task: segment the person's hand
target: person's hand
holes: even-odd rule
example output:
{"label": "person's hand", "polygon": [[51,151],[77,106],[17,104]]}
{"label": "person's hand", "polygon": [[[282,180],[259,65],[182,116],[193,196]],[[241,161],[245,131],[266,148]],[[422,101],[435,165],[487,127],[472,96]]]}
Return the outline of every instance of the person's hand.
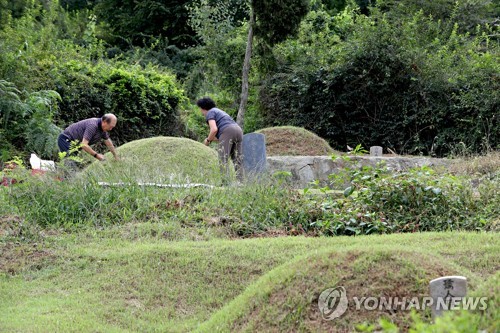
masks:
{"label": "person's hand", "polygon": [[100,161],[105,161],[105,159],[104,155],[100,154],[98,154],[96,155],[96,159],[98,159]]}
{"label": "person's hand", "polygon": [[117,155],[115,156],[114,157],[115,161],[120,161],[121,160],[119,156]]}
{"label": "person's hand", "polygon": [[208,138],[205,138],[204,143],[204,145],[209,146],[210,144],[210,140],[209,142]]}

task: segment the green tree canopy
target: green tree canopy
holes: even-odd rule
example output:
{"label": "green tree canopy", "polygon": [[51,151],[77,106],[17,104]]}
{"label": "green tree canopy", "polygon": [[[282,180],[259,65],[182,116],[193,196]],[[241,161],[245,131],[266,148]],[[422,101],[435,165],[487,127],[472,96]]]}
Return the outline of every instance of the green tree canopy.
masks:
{"label": "green tree canopy", "polygon": [[310,0],[295,0],[291,1],[273,0],[252,0],[252,6],[256,17],[255,24],[255,36],[268,44],[273,45],[284,40],[289,36],[297,32],[298,27],[303,17],[307,14],[309,7]]}
{"label": "green tree canopy", "polygon": [[129,41],[134,45],[141,45],[148,44],[152,37],[163,37],[167,39],[169,44],[184,47],[196,44],[195,33],[187,23],[188,19],[188,10],[186,6],[191,0],[174,1],[166,0],[145,0],[141,1],[131,0],[100,0],[95,8],[95,12],[99,19],[105,22],[109,27],[111,35],[106,37],[113,43],[120,44],[120,41],[126,45]]}

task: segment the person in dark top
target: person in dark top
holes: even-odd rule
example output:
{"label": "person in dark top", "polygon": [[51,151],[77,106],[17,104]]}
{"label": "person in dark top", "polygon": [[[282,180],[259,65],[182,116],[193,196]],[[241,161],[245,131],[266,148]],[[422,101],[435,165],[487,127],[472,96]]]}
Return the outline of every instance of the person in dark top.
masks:
{"label": "person in dark top", "polygon": [[243,132],[239,125],[225,112],[217,108],[215,103],[210,97],[205,97],[197,100],[197,105],[200,109],[210,129],[208,137],[204,140],[204,144],[208,146],[213,141],[219,141],[218,151],[221,164],[221,171],[223,171],[226,176],[229,175],[228,162],[229,156],[233,162],[238,180],[242,180],[242,148]]}
{"label": "person in dark top", "polygon": [[89,146],[103,140],[110,151],[116,160],[119,159],[114,146],[109,136],[109,132],[116,126],[117,118],[114,114],[106,114],[100,118],[91,118],[79,121],[67,127],[58,137],[58,145],[61,152],[69,153],[71,142],[76,142],[82,145],[82,149],[95,158],[101,161],[105,159],[103,155],[98,153]]}

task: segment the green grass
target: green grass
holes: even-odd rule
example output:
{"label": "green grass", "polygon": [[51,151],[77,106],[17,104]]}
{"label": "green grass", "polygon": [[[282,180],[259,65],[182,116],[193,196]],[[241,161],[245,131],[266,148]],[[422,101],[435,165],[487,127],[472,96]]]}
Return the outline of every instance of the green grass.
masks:
{"label": "green grass", "polygon": [[227,237],[236,235],[245,236],[262,233],[274,228],[279,228],[286,233],[289,223],[297,224],[302,223],[306,228],[311,217],[318,209],[313,207],[310,212],[303,209],[315,205],[294,191],[289,191],[267,183],[248,184],[242,187],[231,186],[220,188],[158,188],[154,186],[141,186],[137,185],[104,187],[98,185],[98,177],[81,177],[57,183],[47,177],[39,179],[31,179],[17,186],[6,189],[4,194],[9,204],[17,209],[17,214],[28,221],[44,226],[63,226],[67,228],[89,225],[99,226],[122,225],[131,223],[162,222],[158,231],[172,233],[173,239],[179,239],[174,235],[185,234],[182,228],[189,228],[189,233],[197,229],[203,233],[214,230],[220,234],[225,231]]}
{"label": "green grass", "polygon": [[84,176],[89,174],[103,182],[141,182],[146,183],[150,182],[166,184],[202,183],[209,184],[220,184],[220,176],[218,160],[216,151],[200,143],[187,138],[165,137],[154,137],[130,142],[121,146],[117,150],[121,160],[115,162],[110,153],[105,154],[107,161],[103,163],[96,161],[83,171]]}
{"label": "green grass", "polygon": [[[230,331],[228,323],[235,324],[237,328],[252,327],[290,329],[299,329],[296,319],[307,313],[304,309],[297,318],[282,316],[294,307],[310,309],[312,300],[300,298],[301,292],[311,295],[338,281],[342,274],[357,274],[361,277],[378,260],[381,264],[373,267],[393,267],[395,280],[404,277],[416,282],[415,276],[429,278],[441,262],[445,272],[466,274],[473,289],[483,280],[495,273],[500,263],[499,255],[500,242],[496,234],[476,233],[437,233],[352,237],[318,238],[293,237],[238,240],[180,241],[172,242],[147,233],[131,240],[122,233],[89,229],[71,234],[54,231],[51,237],[47,230],[37,237],[37,245],[27,242],[15,243],[11,237],[1,237],[2,260],[0,264],[0,326],[4,332],[82,332],[92,331],[121,332],[151,332],[155,331],[186,332],[196,330],[210,333],[216,327],[223,331]],[[262,306],[259,314],[250,311],[254,305]],[[291,296],[290,301],[282,300],[289,292]],[[417,289],[425,285],[428,281],[421,281]],[[358,257],[355,261],[348,261],[353,255]],[[340,264],[344,270],[335,271]],[[269,304],[262,300],[276,300]]]}
{"label": "green grass", "polygon": [[[297,235],[310,236],[341,234],[365,225],[369,218],[379,219],[387,212],[378,202],[361,201],[353,194],[347,199],[338,191],[309,190],[300,192],[290,189],[272,177],[243,185],[208,188],[161,188],[137,185],[110,187],[99,186],[97,181],[145,181],[186,180],[188,173],[190,181],[217,184],[220,180],[209,175],[217,169],[217,159],[214,151],[194,141],[175,138],[152,138],[129,143],[119,148],[124,160],[117,162],[95,163],[82,173],[63,181],[54,181],[54,175],[32,177],[28,170],[20,169],[12,173],[19,181],[17,185],[0,189],[0,332],[111,332],[316,331],[352,331],[356,322],[376,323],[383,314],[375,312],[348,314],[332,323],[318,319],[317,298],[322,290],[341,284],[356,295],[420,296],[426,293],[428,281],[441,275],[458,274],[468,276],[471,291],[477,293],[492,290],[500,262],[500,240],[496,232],[448,232],[453,224],[441,226],[437,222],[447,214],[424,215],[431,230],[443,232],[344,237],[264,237]],[[457,204],[455,211],[446,213],[459,218],[458,230],[494,230],[498,225],[498,176],[489,176],[481,182],[475,194],[470,187],[452,186],[443,198]],[[476,328],[490,328],[499,316],[494,291],[491,295],[494,306],[480,317],[473,313]],[[396,219],[401,225],[422,221],[418,211],[410,211],[407,203],[400,203],[398,209],[408,221]],[[389,319],[406,330],[410,324],[409,313],[397,313]],[[429,179],[416,174],[410,188],[418,181],[429,185]],[[183,176],[172,179],[166,176],[171,173]],[[367,209],[366,202],[376,206],[373,211]],[[425,325],[430,313],[422,314]],[[382,228],[376,232],[393,232]],[[479,218],[481,224],[470,224]]]}

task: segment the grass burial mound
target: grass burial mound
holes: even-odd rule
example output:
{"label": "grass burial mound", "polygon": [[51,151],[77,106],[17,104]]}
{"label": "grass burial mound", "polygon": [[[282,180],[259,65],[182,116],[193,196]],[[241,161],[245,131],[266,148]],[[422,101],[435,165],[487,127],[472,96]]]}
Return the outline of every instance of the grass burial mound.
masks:
{"label": "grass burial mound", "polygon": [[279,127],[264,128],[255,132],[264,134],[266,139],[266,152],[268,156],[318,156],[329,155],[335,153],[335,150],[331,148],[327,142],[312,132],[309,131],[302,128],[290,126],[283,126]]}
{"label": "grass burial mound", "polygon": [[109,182],[132,182],[171,184],[184,184],[191,183],[216,184],[220,183],[220,175],[217,154],[214,150],[190,139],[173,137],[155,137],[130,142],[121,146],[117,150],[121,160],[115,161],[110,153],[105,154],[107,161],[103,163],[98,161],[91,164],[83,173],[95,176],[98,181]]}
{"label": "grass burial mound", "polygon": [[[396,251],[384,250],[368,251],[364,250],[344,251],[334,251],[330,250],[315,253],[278,267],[261,278],[236,299],[214,315],[199,328],[198,332],[355,332],[357,326],[376,323],[379,318],[386,318],[405,331],[409,328],[411,322],[410,311],[399,308],[392,310],[389,305],[375,306],[373,299],[367,303],[367,310],[361,300],[368,297],[387,300],[397,297],[400,301],[406,298],[406,307],[415,296],[421,301],[423,296],[428,296],[428,281],[440,276],[464,274],[464,269],[427,254],[401,250]],[[324,320],[318,308],[318,299],[325,289],[344,286],[347,299],[347,308],[343,315],[332,320]],[[430,317],[430,309],[418,312],[424,316]],[[477,278],[469,280],[469,286],[473,287]],[[356,303],[362,304],[358,309]],[[471,277],[472,272],[466,274]]]}
{"label": "grass burial mound", "polygon": [[[40,236],[36,236],[36,229],[23,231],[23,237],[31,237],[28,241],[0,236],[0,325],[2,332],[277,332],[354,332],[356,324],[364,321],[376,324],[380,316],[386,316],[403,328],[408,326],[409,311],[357,311],[352,297],[413,297],[427,294],[429,280],[445,275],[462,275],[468,278],[470,295],[487,296],[493,302],[484,313],[470,313],[484,322],[470,329],[456,332],[496,332],[495,326],[498,321],[499,252],[500,240],[494,233],[451,232],[317,238],[303,237],[260,238],[240,240],[177,241],[164,238],[164,233],[149,223],[150,233],[143,224],[141,232],[125,234],[124,226],[68,232],[40,230]],[[340,317],[329,321],[323,320],[318,308],[318,300],[323,290],[341,286],[345,288],[348,300],[348,310]],[[455,332],[450,329],[415,332]],[[417,311],[426,317],[429,312]]]}

